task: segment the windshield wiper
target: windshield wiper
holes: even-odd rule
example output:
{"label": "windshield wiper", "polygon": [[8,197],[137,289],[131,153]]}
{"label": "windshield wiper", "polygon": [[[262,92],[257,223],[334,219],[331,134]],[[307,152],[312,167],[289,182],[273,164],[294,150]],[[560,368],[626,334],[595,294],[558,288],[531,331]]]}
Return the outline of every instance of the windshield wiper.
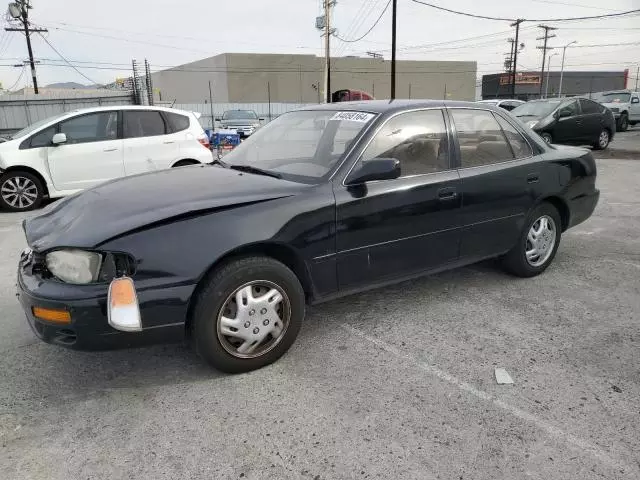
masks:
{"label": "windshield wiper", "polygon": [[274,172],[262,169],[249,165],[229,165],[228,168],[244,172],[257,174],[271,177],[279,179],[282,179],[282,175]]}
{"label": "windshield wiper", "polygon": [[215,157],[212,163],[213,164],[217,164],[225,168],[226,168],[230,167],[224,162],[220,159]]}

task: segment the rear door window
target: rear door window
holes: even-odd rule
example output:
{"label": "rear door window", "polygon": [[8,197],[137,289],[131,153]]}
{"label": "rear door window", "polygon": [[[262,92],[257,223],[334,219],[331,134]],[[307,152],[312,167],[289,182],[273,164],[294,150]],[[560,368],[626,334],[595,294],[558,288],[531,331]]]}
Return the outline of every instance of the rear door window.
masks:
{"label": "rear door window", "polygon": [[532,148],[522,134],[510,123],[499,115],[495,115],[496,118],[502,129],[505,136],[511,147],[516,158],[524,158],[532,156],[533,154]]}
{"label": "rear door window", "polygon": [[490,111],[466,109],[451,109],[450,111],[456,128],[461,157],[461,168],[467,168],[493,164],[513,160],[514,156],[512,150],[503,133],[502,129]]}
{"label": "rear door window", "polygon": [[163,116],[157,111],[138,111],[134,110],[130,111],[126,110],[123,112],[124,122],[124,138],[134,138],[156,136],[163,135],[167,132]]}
{"label": "rear door window", "polygon": [[580,99],[580,102],[583,114],[598,114],[602,112],[604,108],[603,106],[597,103],[587,99]]}

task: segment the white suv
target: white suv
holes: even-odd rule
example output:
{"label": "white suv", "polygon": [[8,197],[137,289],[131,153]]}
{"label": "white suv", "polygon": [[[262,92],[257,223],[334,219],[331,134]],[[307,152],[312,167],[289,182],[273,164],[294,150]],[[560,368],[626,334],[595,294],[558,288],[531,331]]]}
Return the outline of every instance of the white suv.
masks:
{"label": "white suv", "polygon": [[128,106],[114,106],[84,109],[66,113],[36,123],[22,130],[0,145],[0,207],[12,211],[23,211],[37,208],[45,197],[55,198],[67,196],[111,179],[155,170],[201,163],[211,163],[213,159],[208,138],[194,113],[167,108]]}

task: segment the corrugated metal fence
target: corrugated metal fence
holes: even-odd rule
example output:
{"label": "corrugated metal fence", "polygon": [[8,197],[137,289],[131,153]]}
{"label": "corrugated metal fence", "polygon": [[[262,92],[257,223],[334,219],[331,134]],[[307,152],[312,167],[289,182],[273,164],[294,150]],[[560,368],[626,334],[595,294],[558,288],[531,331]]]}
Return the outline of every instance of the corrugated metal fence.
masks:
{"label": "corrugated metal fence", "polygon": [[132,95],[112,94],[111,95],[64,98],[39,98],[15,96],[8,96],[0,97],[0,133],[12,133],[36,122],[58,114],[82,108],[117,105],[128,105],[133,103]]}
{"label": "corrugated metal fence", "polygon": [[[173,104],[173,108],[202,113],[200,122],[204,128],[210,128],[212,124],[211,117],[212,105],[214,117],[220,118],[226,110],[254,110],[260,119],[265,119],[260,123],[266,123],[282,114],[311,104],[283,103],[213,103],[215,104]],[[171,106],[171,104],[162,103],[163,106]]]}

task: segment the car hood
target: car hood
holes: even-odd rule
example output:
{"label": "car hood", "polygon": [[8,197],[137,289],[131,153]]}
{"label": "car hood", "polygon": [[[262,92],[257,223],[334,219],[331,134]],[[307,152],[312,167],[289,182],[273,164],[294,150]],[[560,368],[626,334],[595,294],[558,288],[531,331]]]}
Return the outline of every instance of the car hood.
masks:
{"label": "car hood", "polygon": [[58,247],[70,247],[93,248],[111,239],[131,232],[187,217],[295,195],[308,186],[289,181],[212,166],[193,166],[160,171],[123,178],[103,184],[86,191],[61,200],[51,205],[40,214],[23,222],[28,245],[34,250],[39,252]]}
{"label": "car hood", "polygon": [[248,126],[255,125],[259,123],[258,119],[239,119],[237,120],[223,120],[220,122],[224,125],[229,126]]}
{"label": "car hood", "polygon": [[627,103],[617,102],[612,102],[608,103],[600,103],[604,106],[610,109],[615,108],[619,109],[624,107],[626,104]]}

